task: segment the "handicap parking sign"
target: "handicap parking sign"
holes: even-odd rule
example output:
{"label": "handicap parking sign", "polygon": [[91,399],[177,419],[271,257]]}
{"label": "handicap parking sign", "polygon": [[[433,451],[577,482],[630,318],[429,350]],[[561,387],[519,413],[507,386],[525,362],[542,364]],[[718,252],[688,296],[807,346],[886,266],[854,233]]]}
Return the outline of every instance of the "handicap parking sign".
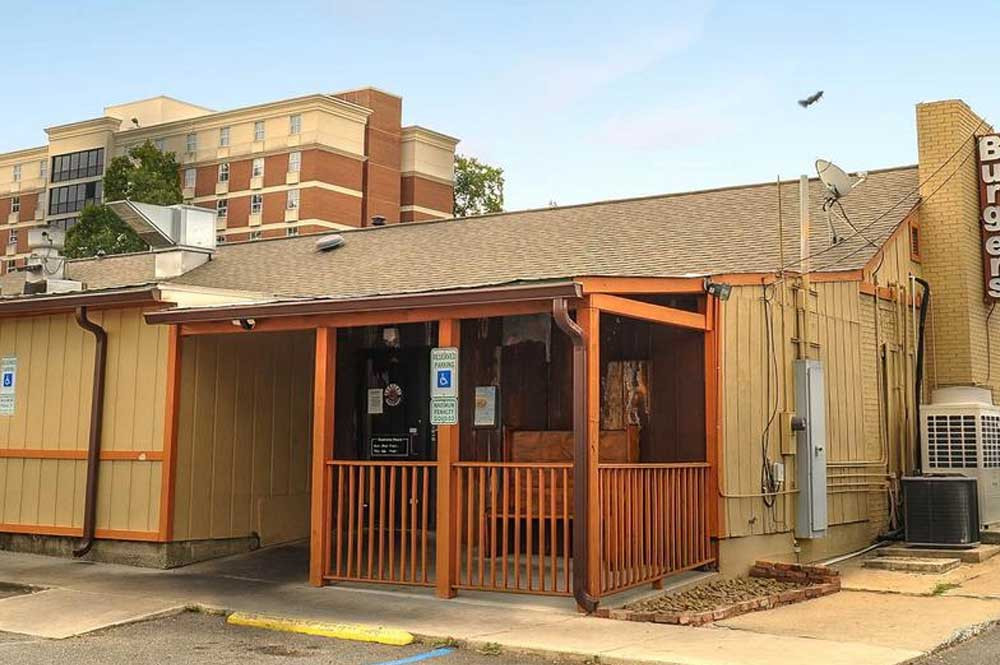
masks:
{"label": "handicap parking sign", "polygon": [[2,376],[2,386],[6,388],[11,388],[14,384],[14,376],[13,372],[4,372]]}
{"label": "handicap parking sign", "polygon": [[452,384],[452,373],[450,369],[442,369],[437,371],[437,386],[440,388],[450,388]]}

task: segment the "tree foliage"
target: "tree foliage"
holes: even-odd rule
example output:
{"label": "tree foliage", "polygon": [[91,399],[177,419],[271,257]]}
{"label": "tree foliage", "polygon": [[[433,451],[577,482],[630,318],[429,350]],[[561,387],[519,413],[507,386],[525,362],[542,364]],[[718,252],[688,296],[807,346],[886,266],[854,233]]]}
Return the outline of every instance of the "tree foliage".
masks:
{"label": "tree foliage", "polygon": [[[180,177],[180,167],[173,153],[162,153],[150,140],[131,148],[126,155],[113,158],[108,166],[103,179],[103,193],[105,200],[112,201],[127,199],[139,202],[161,205],[173,205],[183,202]],[[77,224],[67,232],[65,254],[71,258],[89,257],[101,253],[109,255],[146,250],[147,246],[133,230],[104,205],[93,205],[84,209]]]}
{"label": "tree foliage", "polygon": [[461,217],[480,214],[502,212],[504,200],[504,180],[502,168],[491,166],[471,156],[456,155],[455,164],[454,206],[453,214],[457,217]]}

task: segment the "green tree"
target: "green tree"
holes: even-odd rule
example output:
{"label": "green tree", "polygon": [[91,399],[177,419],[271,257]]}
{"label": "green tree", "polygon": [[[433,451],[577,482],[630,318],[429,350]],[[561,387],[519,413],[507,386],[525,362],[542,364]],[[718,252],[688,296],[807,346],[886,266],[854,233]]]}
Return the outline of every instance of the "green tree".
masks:
{"label": "green tree", "polygon": [[486,164],[473,157],[456,155],[455,166],[454,207],[453,214],[457,217],[499,212],[503,212],[503,192],[504,184],[503,169]]}
{"label": "green tree", "polygon": [[[115,157],[108,166],[103,179],[103,195],[105,200],[112,201],[127,199],[139,202],[161,205],[174,205],[183,201],[180,178],[180,167],[173,153],[164,153],[148,140],[142,144],[133,147],[123,156]],[[144,250],[147,246],[128,225],[123,222],[105,205],[87,206],[82,213],[79,222],[67,232],[65,255],[74,258],[88,257],[101,253],[110,255]]]}

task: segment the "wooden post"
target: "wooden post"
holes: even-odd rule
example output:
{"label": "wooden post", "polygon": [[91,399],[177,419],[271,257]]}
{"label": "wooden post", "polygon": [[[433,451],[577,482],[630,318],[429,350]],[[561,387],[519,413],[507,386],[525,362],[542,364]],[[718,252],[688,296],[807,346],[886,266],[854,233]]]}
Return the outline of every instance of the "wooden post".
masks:
{"label": "wooden post", "polygon": [[720,497],[719,484],[721,457],[719,447],[719,428],[721,407],[720,400],[719,372],[720,358],[719,351],[721,328],[719,301],[706,293],[705,298],[706,315],[708,324],[704,337],[705,415],[705,459],[709,466],[709,475],[704,499],[708,513],[709,535],[712,539],[712,554],[718,563],[718,539],[721,535],[719,525],[719,509]]}
{"label": "wooden post", "polygon": [[600,530],[599,479],[598,475],[600,415],[600,375],[601,371],[600,350],[600,310],[592,306],[588,299],[587,306],[577,309],[577,322],[583,331],[586,347],[586,368],[587,412],[586,421],[588,448],[586,471],[587,498],[585,515],[576,515],[576,520],[585,520],[586,548],[587,593],[595,599],[600,598],[601,588]]}
{"label": "wooden post", "polygon": [[329,568],[329,556],[332,525],[331,521],[332,501],[328,479],[327,461],[333,458],[337,328],[317,328],[315,335],[312,465],[310,561],[310,585],[323,587],[325,574]]}
{"label": "wooden post", "polygon": [[178,415],[181,389],[181,345],[180,328],[177,324],[169,326],[168,334],[165,409],[162,450],[160,504],[158,534],[158,541],[167,542],[172,538],[175,488]]}
{"label": "wooden post", "polygon": [[[457,536],[459,527],[457,520],[456,503],[458,499],[453,482],[453,464],[459,460],[459,425],[438,425],[437,430],[437,486],[436,555],[436,595],[441,598],[451,598],[456,595],[455,588],[458,576],[458,549]],[[438,324],[438,347],[460,347],[460,319],[441,319]]]}

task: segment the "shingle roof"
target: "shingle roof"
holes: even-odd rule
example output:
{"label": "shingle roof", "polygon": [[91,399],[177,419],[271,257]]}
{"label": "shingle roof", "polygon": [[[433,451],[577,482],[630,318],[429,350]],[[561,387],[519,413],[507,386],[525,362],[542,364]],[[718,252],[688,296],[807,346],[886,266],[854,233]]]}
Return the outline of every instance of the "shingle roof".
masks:
{"label": "shingle roof", "polygon": [[[340,232],[347,242],[329,253],[315,250],[316,235],[221,245],[211,261],[169,282],[178,284],[264,292],[280,297],[318,297],[347,298],[478,287],[583,276],[673,277],[695,275],[772,272],[779,268],[777,188],[773,183],[428,222],[417,222]],[[822,184],[810,180],[812,270],[853,270],[864,266],[877,250],[865,238],[880,246],[918,203],[916,166],[870,172],[868,180],[841,201],[854,226],[865,230],[862,238],[835,213],[838,233],[849,240],[831,248]],[[147,253],[68,262],[66,277],[86,282],[89,288],[109,288],[155,282],[153,254]],[[798,181],[780,184],[785,266],[799,260]],[[3,295],[19,292],[24,274],[16,273],[0,278]]]}
{"label": "shingle roof", "polygon": [[[287,296],[355,297],[431,291],[580,276],[676,276],[774,271],[780,266],[777,233],[777,187],[774,183],[431,222],[422,222],[340,232],[346,241],[342,247],[326,253],[315,251],[315,236],[223,245],[214,260],[172,281],[188,285],[251,289]],[[863,235],[880,245],[918,202],[916,166],[870,172],[868,180],[841,201],[855,226],[862,228],[879,218]],[[810,180],[812,269],[851,270],[863,266],[876,250],[859,235],[831,249],[821,183]],[[798,181],[781,183],[785,264],[798,260]],[[841,237],[855,234],[842,219],[836,223]]]}

